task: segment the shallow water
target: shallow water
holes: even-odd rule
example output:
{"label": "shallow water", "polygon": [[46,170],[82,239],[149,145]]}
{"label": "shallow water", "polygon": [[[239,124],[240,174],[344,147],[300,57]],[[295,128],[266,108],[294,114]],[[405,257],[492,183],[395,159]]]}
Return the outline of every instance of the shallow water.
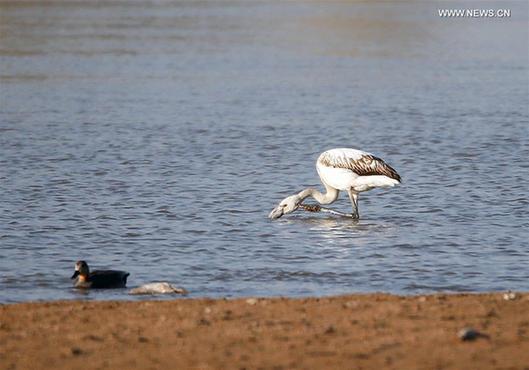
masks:
{"label": "shallow water", "polygon": [[[122,268],[130,272],[129,287],[162,279],[185,287],[195,296],[298,296],[380,291],[406,294],[439,291],[529,290],[529,218],[528,7],[526,2],[472,3],[472,7],[512,9],[510,19],[439,19],[436,3],[263,2],[108,3],[104,2],[0,3],[0,302],[51,299],[127,299],[126,290],[79,293],[70,288],[74,262],[85,258],[93,268]],[[403,177],[402,187],[360,194],[360,222],[321,214],[295,213],[271,223],[266,214],[284,197],[309,186],[321,186],[313,163],[322,150],[343,146],[364,149],[386,159]],[[332,207],[346,212],[351,207],[344,194]]]}

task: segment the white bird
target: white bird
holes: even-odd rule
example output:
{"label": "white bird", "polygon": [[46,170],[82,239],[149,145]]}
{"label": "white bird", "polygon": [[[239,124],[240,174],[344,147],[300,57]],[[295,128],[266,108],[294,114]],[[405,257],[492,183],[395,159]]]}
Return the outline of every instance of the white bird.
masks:
{"label": "white bird", "polygon": [[[326,189],[326,195],[313,188],[308,188],[281,201],[277,207],[273,209],[269,215],[269,219],[276,219],[285,214],[293,212],[300,207],[306,210],[315,212],[322,210],[336,214],[348,216],[355,219],[359,219],[358,204],[358,193],[378,188],[392,187],[401,183],[401,177],[394,169],[381,159],[369,153],[359,150],[348,148],[337,148],[323,152],[318,158],[316,164],[317,171],[322,182]],[[319,203],[324,205],[332,203],[337,199],[340,191],[347,191],[352,204],[353,214],[347,214],[315,206],[303,205],[302,201],[311,196]]]}
{"label": "white bird", "polygon": [[150,283],[134,288],[129,291],[129,294],[137,295],[146,294],[168,294],[173,293],[186,295],[188,293],[186,289],[180,287],[176,287],[171,284],[167,282],[153,282],[155,283]]}

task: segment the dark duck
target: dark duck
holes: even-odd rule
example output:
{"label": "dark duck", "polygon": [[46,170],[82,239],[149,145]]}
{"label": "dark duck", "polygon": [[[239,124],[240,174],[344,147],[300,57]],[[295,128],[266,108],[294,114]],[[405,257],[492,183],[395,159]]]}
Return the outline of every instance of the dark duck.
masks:
{"label": "dark duck", "polygon": [[122,288],[126,287],[127,278],[130,274],[124,271],[110,270],[98,270],[90,272],[88,265],[85,261],[77,261],[75,265],[75,271],[71,278],[72,279],[76,279],[73,287],[85,289],[91,288],[96,289],[103,289]]}

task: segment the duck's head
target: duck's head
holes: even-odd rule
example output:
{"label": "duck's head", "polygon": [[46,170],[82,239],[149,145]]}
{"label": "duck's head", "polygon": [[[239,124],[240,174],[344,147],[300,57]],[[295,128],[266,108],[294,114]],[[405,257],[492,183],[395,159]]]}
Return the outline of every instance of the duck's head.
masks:
{"label": "duck's head", "polygon": [[81,276],[85,277],[89,275],[89,269],[88,264],[84,261],[77,261],[75,265],[75,271],[71,278],[71,279],[75,279],[77,276]]}
{"label": "duck's head", "polygon": [[279,218],[283,215],[293,212],[298,208],[302,201],[301,197],[297,195],[292,195],[282,200],[277,207],[273,209],[270,213],[268,217],[271,219],[275,219]]}

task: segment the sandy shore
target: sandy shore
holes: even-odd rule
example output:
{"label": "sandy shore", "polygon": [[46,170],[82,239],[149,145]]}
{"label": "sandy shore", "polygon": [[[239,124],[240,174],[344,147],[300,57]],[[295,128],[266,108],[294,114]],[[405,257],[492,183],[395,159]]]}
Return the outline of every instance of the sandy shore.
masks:
{"label": "sandy shore", "polygon": [[[0,368],[5,369],[190,369],[479,369],[529,369],[529,294],[518,294],[514,300],[505,300],[502,293],[482,294],[437,295],[406,297],[377,294],[301,299],[238,299],[234,300],[184,299],[168,301],[116,302],[91,302],[69,301],[0,305]],[[469,325],[488,336],[464,342],[456,336],[460,329]]]}

